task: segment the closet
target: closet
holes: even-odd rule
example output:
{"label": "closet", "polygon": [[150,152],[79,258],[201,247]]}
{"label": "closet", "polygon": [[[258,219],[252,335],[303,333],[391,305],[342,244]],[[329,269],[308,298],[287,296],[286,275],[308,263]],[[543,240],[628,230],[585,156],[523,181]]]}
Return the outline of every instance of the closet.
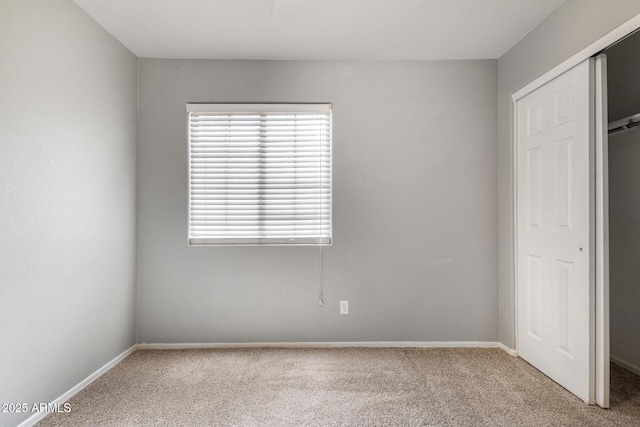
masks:
{"label": "closet", "polygon": [[608,153],[609,191],[610,313],[610,350],[612,362],[640,375],[640,32],[637,32],[605,50],[608,64],[607,69],[609,130]]}

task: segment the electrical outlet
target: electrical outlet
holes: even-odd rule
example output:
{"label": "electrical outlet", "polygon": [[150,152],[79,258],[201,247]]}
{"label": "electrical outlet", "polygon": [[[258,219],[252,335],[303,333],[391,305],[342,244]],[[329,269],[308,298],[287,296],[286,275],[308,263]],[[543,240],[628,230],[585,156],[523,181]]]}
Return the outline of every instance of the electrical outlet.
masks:
{"label": "electrical outlet", "polygon": [[340,314],[349,314],[349,302],[347,301],[340,301]]}

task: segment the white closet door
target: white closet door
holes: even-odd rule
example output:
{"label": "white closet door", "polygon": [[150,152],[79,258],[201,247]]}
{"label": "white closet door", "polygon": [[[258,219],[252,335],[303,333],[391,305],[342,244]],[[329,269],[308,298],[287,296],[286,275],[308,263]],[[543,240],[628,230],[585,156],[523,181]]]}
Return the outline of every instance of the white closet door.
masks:
{"label": "white closet door", "polygon": [[594,364],[593,349],[594,308],[593,239],[592,221],[594,209],[593,166],[593,145],[594,65],[591,59],[568,71],[517,101],[517,342],[519,355],[551,378],[586,402],[593,401]]}

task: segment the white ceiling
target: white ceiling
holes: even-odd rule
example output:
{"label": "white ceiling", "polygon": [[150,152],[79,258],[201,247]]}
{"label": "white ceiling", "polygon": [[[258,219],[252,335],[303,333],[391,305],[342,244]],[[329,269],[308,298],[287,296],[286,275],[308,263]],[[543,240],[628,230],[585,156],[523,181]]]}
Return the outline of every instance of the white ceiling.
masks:
{"label": "white ceiling", "polygon": [[170,58],[298,59],[350,59],[363,60],[413,59],[418,60],[499,58],[564,1],[562,0],[74,0],[78,5],[139,57]]}

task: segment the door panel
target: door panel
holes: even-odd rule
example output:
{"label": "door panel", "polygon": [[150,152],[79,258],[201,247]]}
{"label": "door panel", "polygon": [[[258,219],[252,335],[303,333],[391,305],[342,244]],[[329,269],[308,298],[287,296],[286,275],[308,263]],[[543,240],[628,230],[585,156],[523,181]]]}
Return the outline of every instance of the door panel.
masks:
{"label": "door panel", "polygon": [[596,209],[595,218],[596,252],[595,256],[596,288],[596,348],[595,357],[596,361],[595,378],[597,404],[605,408],[609,408],[610,378],[609,303],[609,238],[608,167],[608,137],[607,64],[606,55],[602,54],[595,58],[595,172],[596,182],[595,189]]}
{"label": "door panel", "polygon": [[530,363],[586,402],[593,400],[593,304],[592,244],[593,186],[592,182],[593,118],[593,61],[589,59],[517,101],[517,264],[518,278],[517,320],[518,354]]}

